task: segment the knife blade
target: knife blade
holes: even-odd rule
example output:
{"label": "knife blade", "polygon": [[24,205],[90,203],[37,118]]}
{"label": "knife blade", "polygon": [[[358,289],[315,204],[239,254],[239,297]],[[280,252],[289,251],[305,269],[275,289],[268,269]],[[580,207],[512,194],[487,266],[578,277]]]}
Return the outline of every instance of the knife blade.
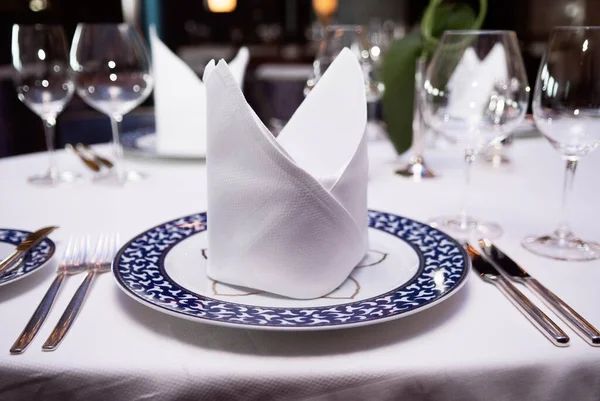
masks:
{"label": "knife blade", "polygon": [[568,336],[558,325],[506,279],[501,275],[499,271],[478,252],[475,248],[466,243],[466,249],[472,262],[472,267],[480,276],[485,281],[494,285],[529,319],[531,323],[555,345],[561,347],[568,346],[570,340]]}
{"label": "knife blade", "polygon": [[557,315],[590,345],[600,347],[600,332],[590,323],[559,297],[543,285],[536,279],[531,276],[513,260],[494,245],[489,239],[483,238],[478,241],[481,248],[486,256],[499,268],[504,271],[511,280],[524,285],[535,294],[550,308],[557,313]]}
{"label": "knife blade", "polygon": [[49,226],[38,230],[28,235],[16,248],[10,255],[0,262],[0,277],[18,267],[24,260],[23,256],[37,245],[54,230],[59,227],[55,226]]}

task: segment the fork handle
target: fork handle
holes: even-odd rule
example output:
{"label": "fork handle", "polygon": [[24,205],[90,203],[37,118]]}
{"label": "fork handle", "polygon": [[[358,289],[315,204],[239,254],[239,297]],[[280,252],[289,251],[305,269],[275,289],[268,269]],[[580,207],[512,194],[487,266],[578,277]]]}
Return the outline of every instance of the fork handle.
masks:
{"label": "fork handle", "polygon": [[550,290],[544,286],[535,279],[535,278],[525,278],[523,282],[527,288],[538,295],[543,302],[549,307],[556,311],[563,320],[566,323],[572,328],[587,342],[593,346],[600,346],[600,332],[590,323]]}
{"label": "fork handle", "polygon": [[556,323],[534,304],[512,284],[502,276],[497,276],[492,282],[530,321],[543,334],[555,345],[559,347],[563,347],[568,346],[570,340],[568,336]]}
{"label": "fork handle", "polygon": [[77,290],[74,295],[54,329],[42,347],[43,351],[52,351],[57,348],[72,325],[79,313],[82,307],[95,274],[95,270],[90,270],[82,283]]}
{"label": "fork handle", "polygon": [[36,335],[46,319],[54,303],[65,276],[65,273],[59,273],[54,280],[29,321],[23,331],[10,350],[10,354],[22,354]]}

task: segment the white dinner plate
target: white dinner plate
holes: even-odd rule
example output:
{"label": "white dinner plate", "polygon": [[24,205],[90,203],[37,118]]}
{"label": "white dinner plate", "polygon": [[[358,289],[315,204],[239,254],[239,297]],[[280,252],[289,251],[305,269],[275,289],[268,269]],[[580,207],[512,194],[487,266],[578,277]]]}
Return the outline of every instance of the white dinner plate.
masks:
{"label": "white dinner plate", "polygon": [[457,291],[465,281],[471,263],[462,247],[445,233],[422,223],[388,213],[369,211],[370,251],[343,284],[333,292],[321,298],[309,300],[297,300],[217,282],[206,276],[206,267],[210,252],[206,244],[206,213],[199,213],[174,220],[145,231],[128,242],[118,253],[113,262],[113,273],[120,288],[136,300],[156,310],[187,319],[208,323],[247,328],[281,330],[322,330],[352,327],[378,323],[406,316],[421,311],[446,299]]}
{"label": "white dinner plate", "polygon": [[143,128],[121,134],[120,139],[124,151],[140,157],[157,158],[161,159],[182,160],[205,160],[205,154],[166,153],[161,152],[157,149],[155,128]]}
{"label": "white dinner plate", "polygon": [[[26,254],[24,262],[16,269],[4,275],[0,279],[0,286],[11,283],[27,276],[41,269],[52,257],[55,251],[55,243],[46,237],[32,250]],[[0,228],[0,261],[3,260],[12,253],[19,244],[31,233],[26,231],[21,230]]]}

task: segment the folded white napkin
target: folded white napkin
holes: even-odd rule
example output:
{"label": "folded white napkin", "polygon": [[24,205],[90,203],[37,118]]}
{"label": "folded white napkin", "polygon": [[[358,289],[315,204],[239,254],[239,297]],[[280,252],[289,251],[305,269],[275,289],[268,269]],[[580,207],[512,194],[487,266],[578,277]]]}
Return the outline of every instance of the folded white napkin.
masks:
{"label": "folded white napkin", "polygon": [[505,49],[501,43],[496,43],[484,59],[480,60],[472,47],[467,48],[448,82],[449,89],[447,113],[456,118],[471,119],[480,117],[482,108],[487,107],[490,101],[490,94],[497,83],[506,80],[508,76]]}
{"label": "folded white napkin", "polygon": [[[155,29],[151,26],[150,33],[150,42],[152,51],[153,73],[155,83],[154,92],[156,127],[156,144],[157,152],[161,154],[204,157],[206,153],[206,100],[205,85],[191,68],[168,48],[157,36]],[[230,64],[232,74],[238,85],[242,87],[246,67],[249,60],[249,50],[243,46]]]}
{"label": "folded white napkin", "polygon": [[208,275],[215,280],[295,298],[313,298],[325,295],[340,286],[368,251],[367,193],[368,161],[365,133],[366,119],[366,103],[362,72],[357,59],[348,49],[344,49],[328,69],[277,138],[269,132],[246,101],[228,65],[222,60],[215,66],[214,61],[207,65],[204,75],[207,90],[208,136],[207,160],[208,190]]}

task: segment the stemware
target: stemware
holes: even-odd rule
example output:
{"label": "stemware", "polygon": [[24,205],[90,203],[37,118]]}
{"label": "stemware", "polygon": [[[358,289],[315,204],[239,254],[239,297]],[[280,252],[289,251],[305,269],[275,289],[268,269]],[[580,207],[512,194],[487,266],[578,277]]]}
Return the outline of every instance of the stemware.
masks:
{"label": "stemware", "polygon": [[57,117],[63,110],[72,97],[74,90],[74,86],[68,60],[68,50],[64,32],[62,26],[44,25],[13,25],[12,34],[12,63],[16,72],[14,79],[19,99],[30,109],[43,120],[46,141],[49,158],[49,167],[47,172],[43,174],[29,177],[28,181],[34,184],[51,185],[61,182],[71,182],[78,176],[74,173],[65,171],[59,171],[55,161],[54,152],[55,129]]}
{"label": "stemware", "polygon": [[424,154],[426,143],[426,132],[427,128],[424,123],[421,108],[420,99],[423,83],[423,78],[426,66],[426,57],[419,57],[416,62],[415,71],[415,89],[413,107],[412,142],[410,152],[411,153],[407,163],[396,170],[395,174],[405,177],[411,178],[415,181],[421,181],[422,179],[435,178],[436,176],[430,168],[425,164]]}
{"label": "stemware", "polygon": [[536,125],[565,161],[566,165],[563,187],[562,206],[558,228],[553,233],[542,236],[531,236],[524,239],[522,245],[533,253],[554,259],[575,261],[600,259],[600,244],[583,240],[574,235],[569,226],[569,206],[575,173],[579,160],[600,145],[600,27],[556,27],[551,33],[547,49],[539,68],[533,100],[533,114]]}
{"label": "stemware", "polygon": [[472,166],[477,154],[488,146],[504,138],[521,123],[526,111],[530,89],[515,33],[510,31],[446,31],[443,36],[427,69],[423,85],[421,100],[424,119],[430,127],[445,136],[463,150],[466,169],[466,187],[463,194],[463,209],[459,215],[434,218],[429,223],[438,226],[457,237],[464,238],[473,235],[490,238],[499,237],[502,233],[501,227],[494,223],[480,221],[468,215],[467,207]]}
{"label": "stemware", "polygon": [[358,25],[330,25],[325,28],[324,37],[320,43],[316,58],[313,64],[313,72],[305,85],[304,94],[307,95],[317,83],[321,77],[343,48],[347,47],[354,53],[359,61],[363,72],[368,112],[367,134],[372,140],[383,135],[382,130],[378,125],[376,121],[376,115],[377,105],[383,95],[384,85],[379,79],[371,54],[371,46],[367,38],[364,28]]}
{"label": "stemware", "polygon": [[119,139],[120,125],[124,115],[140,105],[149,95],[153,86],[148,53],[144,44],[135,28],[126,24],[78,24],[71,49],[71,65],[74,72],[77,93],[87,104],[110,117],[115,157],[115,167],[103,175],[98,175],[95,179],[102,182],[122,184],[126,182],[139,180],[144,177],[141,173],[125,169],[123,165],[123,150]]}

